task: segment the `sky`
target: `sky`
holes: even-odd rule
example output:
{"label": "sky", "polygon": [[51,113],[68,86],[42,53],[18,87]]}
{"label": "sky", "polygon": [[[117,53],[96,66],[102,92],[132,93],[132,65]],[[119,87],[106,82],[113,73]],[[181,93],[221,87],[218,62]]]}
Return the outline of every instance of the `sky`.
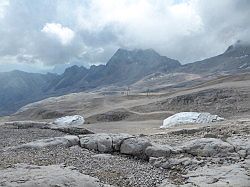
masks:
{"label": "sky", "polygon": [[39,72],[43,73],[53,71],[60,72],[66,67],[76,64],[88,67],[93,64],[104,64],[108,61],[118,48],[126,48],[131,49],[138,48],[143,49],[152,48],[162,55],[178,60],[183,64],[200,60],[223,53],[229,45],[233,44],[238,40],[249,42],[250,38],[250,0],[0,0],[0,71],[9,71],[15,69],[31,72]]}

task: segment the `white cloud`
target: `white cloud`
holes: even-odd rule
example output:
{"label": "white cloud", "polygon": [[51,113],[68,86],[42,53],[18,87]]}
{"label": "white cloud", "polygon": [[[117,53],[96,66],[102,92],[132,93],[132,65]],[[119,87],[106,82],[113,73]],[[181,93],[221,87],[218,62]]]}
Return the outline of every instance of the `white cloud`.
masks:
{"label": "white cloud", "polygon": [[46,23],[42,30],[41,31],[52,36],[55,36],[60,41],[62,45],[67,45],[71,42],[75,35],[74,31],[67,27],[63,27],[61,24],[57,23]]}
{"label": "white cloud", "polygon": [[182,63],[191,62],[213,56],[221,53],[230,45],[239,39],[244,40],[249,40],[250,26],[249,22],[250,12],[250,0],[244,0],[135,0],[73,0],[69,1],[65,0],[38,0],[34,1],[26,0],[0,0],[0,39],[0,67],[2,62],[6,62],[5,55],[14,56],[14,60],[20,61],[20,63],[35,63],[40,62],[50,66],[57,64],[64,64],[76,61],[86,65],[93,64],[106,63],[115,51],[121,47],[132,48],[153,48],[161,54],[181,61]]}
{"label": "white cloud", "polygon": [[0,19],[4,17],[5,11],[5,10],[9,5],[9,0],[1,0],[0,3]]}

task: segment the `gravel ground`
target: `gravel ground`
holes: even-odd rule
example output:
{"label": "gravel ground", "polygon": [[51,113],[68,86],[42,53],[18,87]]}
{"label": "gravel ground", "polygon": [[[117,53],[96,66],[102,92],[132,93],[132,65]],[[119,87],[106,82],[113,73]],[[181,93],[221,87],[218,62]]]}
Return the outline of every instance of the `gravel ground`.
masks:
{"label": "gravel ground", "polygon": [[4,126],[0,126],[0,149],[1,149],[5,147],[14,146],[26,143],[37,140],[42,139],[53,137],[65,136],[64,135],[66,134],[61,132],[48,129],[29,128],[27,129],[19,129],[2,125]]}
{"label": "gravel ground", "polygon": [[[149,186],[155,186],[168,177],[168,171],[163,169],[157,168],[148,163],[148,162],[122,155],[106,155],[98,154],[76,146],[68,148],[58,146],[51,148],[46,148],[39,150],[29,149],[15,150],[11,150],[4,152],[0,150],[0,169],[2,169],[10,167],[17,163],[23,163],[39,165],[64,164],[67,166],[73,166],[82,173],[98,178],[103,183],[124,187]],[[32,128],[28,129],[14,129],[0,126],[0,149],[4,147],[13,146],[25,143],[39,139],[66,135],[63,133],[46,129],[36,129]]]}

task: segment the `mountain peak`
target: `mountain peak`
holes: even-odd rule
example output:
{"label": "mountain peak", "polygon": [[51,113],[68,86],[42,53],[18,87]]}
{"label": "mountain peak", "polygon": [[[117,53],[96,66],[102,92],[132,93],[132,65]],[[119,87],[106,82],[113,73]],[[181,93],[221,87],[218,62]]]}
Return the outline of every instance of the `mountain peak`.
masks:
{"label": "mountain peak", "polygon": [[86,70],[88,69],[82,66],[78,67],[80,66],[74,65],[73,66],[66,68],[63,74],[64,75],[69,75],[67,76],[71,75],[75,75],[80,73],[81,74],[86,74],[88,70]]}
{"label": "mountain peak", "polygon": [[248,43],[240,40],[236,40],[238,41],[234,43],[235,44],[229,46],[225,52],[226,53],[230,53],[238,51],[238,52],[241,51],[242,53],[246,53],[247,51],[250,52],[249,50],[250,46]]}
{"label": "mountain peak", "polygon": [[116,64],[120,64],[141,63],[145,63],[149,61],[151,61],[151,62],[156,59],[163,58],[163,57],[154,50],[152,49],[129,49],[119,48],[111,58],[108,62],[107,65],[108,66]]}

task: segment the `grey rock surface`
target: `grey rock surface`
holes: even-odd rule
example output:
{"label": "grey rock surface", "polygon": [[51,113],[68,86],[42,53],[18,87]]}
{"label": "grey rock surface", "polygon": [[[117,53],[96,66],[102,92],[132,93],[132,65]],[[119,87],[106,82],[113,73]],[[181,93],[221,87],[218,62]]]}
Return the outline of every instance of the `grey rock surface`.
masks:
{"label": "grey rock surface", "polygon": [[73,135],[78,135],[89,134],[93,134],[95,133],[85,128],[81,127],[58,127],[54,128],[56,127],[52,127],[49,129],[56,130],[66,133]]}
{"label": "grey rock surface", "polygon": [[203,156],[207,157],[214,156],[228,156],[229,154],[234,152],[234,147],[230,144],[221,140],[222,139],[210,138],[201,138],[199,139],[192,140],[190,141],[185,143],[182,147],[182,149],[186,152],[195,156]]}
{"label": "grey rock surface", "polygon": [[98,179],[83,174],[75,170],[71,170],[74,169],[69,167],[64,167],[60,165],[39,166],[33,165],[21,164],[17,164],[14,168],[10,168],[2,170],[0,170],[0,186],[4,187],[8,186],[9,187],[35,187],[33,186],[40,187],[69,187],[67,186],[74,187],[99,187],[103,186]]}
{"label": "grey rock surface", "polygon": [[98,151],[104,153],[110,153],[115,151],[119,151],[120,149],[121,144],[125,139],[133,137],[133,136],[126,134],[112,134],[101,133],[97,134],[81,135],[80,136],[80,143],[81,147],[86,148],[92,150]]}
{"label": "grey rock surface", "polygon": [[149,158],[148,157],[145,152],[145,149],[146,151],[147,147],[152,146],[152,145],[148,139],[142,138],[130,138],[125,140],[124,140],[121,145],[120,151],[123,155],[124,154],[135,156],[139,158],[145,159]]}
{"label": "grey rock surface", "polygon": [[169,146],[165,145],[152,145],[154,146],[150,146],[146,148],[145,153],[148,157],[168,157],[171,153],[171,149],[173,149]]}
{"label": "grey rock surface", "polygon": [[235,164],[233,165],[213,166],[209,166],[201,167],[194,171],[190,171],[185,177],[189,177],[188,178],[187,182],[193,186],[208,186],[215,187],[230,186],[245,187],[249,186],[250,182],[250,179],[246,170],[239,164]]}
{"label": "grey rock surface", "polygon": [[250,155],[250,136],[244,137],[236,136],[232,136],[234,137],[228,137],[226,141],[235,147],[236,152],[240,154],[240,156],[245,157],[249,155]]}
{"label": "grey rock surface", "polygon": [[113,150],[112,147],[112,139],[109,135],[105,134],[95,134],[91,135],[87,135],[80,138],[80,143],[81,147],[86,148],[92,150],[94,150],[105,153],[114,151]]}
{"label": "grey rock surface", "polygon": [[10,149],[16,149],[27,148],[40,149],[46,147],[60,146],[71,147],[69,146],[79,145],[79,138],[76,136],[70,135],[66,135],[68,136],[61,137],[57,137],[45,139],[38,140],[24,144],[18,145],[19,146],[10,147]]}

